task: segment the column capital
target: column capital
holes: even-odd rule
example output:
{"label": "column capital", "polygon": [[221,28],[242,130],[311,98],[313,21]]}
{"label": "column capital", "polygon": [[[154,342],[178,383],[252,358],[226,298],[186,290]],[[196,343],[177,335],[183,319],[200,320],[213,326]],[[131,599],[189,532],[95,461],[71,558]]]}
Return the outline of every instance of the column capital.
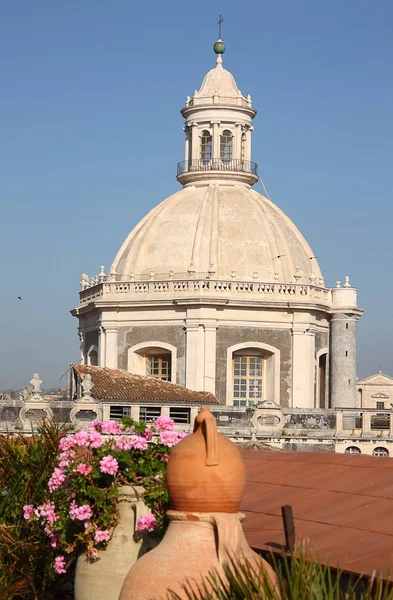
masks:
{"label": "column capital", "polygon": [[211,125],[216,125],[220,126],[221,125],[221,121],[219,120],[214,119],[210,121]]}

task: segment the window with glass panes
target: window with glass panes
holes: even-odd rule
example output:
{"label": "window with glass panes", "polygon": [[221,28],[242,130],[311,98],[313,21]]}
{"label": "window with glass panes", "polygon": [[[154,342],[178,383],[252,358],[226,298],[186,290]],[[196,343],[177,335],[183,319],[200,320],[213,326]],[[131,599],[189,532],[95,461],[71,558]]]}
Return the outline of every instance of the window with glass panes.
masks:
{"label": "window with glass panes", "polygon": [[201,141],[201,152],[200,157],[202,161],[210,161],[212,156],[212,138],[209,132],[210,131],[204,131],[202,132]]}
{"label": "window with glass panes", "polygon": [[161,380],[170,381],[171,379],[171,355],[147,355],[147,375],[154,377]]}
{"label": "window with glass panes", "polygon": [[243,406],[252,405],[262,399],[263,393],[263,358],[259,356],[234,356],[233,361],[233,391],[234,405]]}
{"label": "window with glass panes", "polygon": [[229,130],[224,130],[220,138],[220,157],[223,161],[228,162],[232,159],[232,148],[233,136]]}

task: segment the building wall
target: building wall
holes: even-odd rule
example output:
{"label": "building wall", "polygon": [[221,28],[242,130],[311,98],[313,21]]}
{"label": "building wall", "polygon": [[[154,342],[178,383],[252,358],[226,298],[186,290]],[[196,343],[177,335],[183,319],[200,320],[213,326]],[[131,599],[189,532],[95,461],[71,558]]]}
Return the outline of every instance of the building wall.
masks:
{"label": "building wall", "polygon": [[128,350],[137,344],[150,341],[159,341],[176,347],[177,353],[176,383],[185,386],[185,332],[184,327],[173,325],[156,325],[152,326],[146,325],[138,326],[120,326],[118,332],[118,355],[117,360],[118,368],[128,370]]}
{"label": "building wall", "polygon": [[94,329],[96,330],[87,331],[85,334],[85,353],[87,353],[91,347],[92,346],[96,346],[98,349],[99,339],[99,334],[98,329]]}
{"label": "building wall", "polygon": [[240,327],[220,326],[217,331],[216,364],[217,362],[216,377],[216,396],[221,404],[225,404],[227,393],[226,387],[227,377],[227,349],[232,346],[240,343],[253,342],[259,342],[267,344],[276,348],[280,351],[281,364],[280,365],[280,404],[283,406],[290,406],[292,383],[291,385],[292,373],[292,346],[291,333],[289,329],[269,329],[257,327],[250,327],[242,326]]}

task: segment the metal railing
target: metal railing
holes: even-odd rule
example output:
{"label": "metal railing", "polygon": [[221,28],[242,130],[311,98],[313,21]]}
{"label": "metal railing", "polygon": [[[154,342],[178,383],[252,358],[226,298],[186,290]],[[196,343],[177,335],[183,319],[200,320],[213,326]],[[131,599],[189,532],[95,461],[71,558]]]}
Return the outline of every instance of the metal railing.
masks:
{"label": "metal railing", "polygon": [[209,171],[231,171],[249,173],[258,176],[258,166],[255,162],[238,159],[210,158],[212,159],[197,159],[179,162],[177,166],[177,176],[190,172]]}

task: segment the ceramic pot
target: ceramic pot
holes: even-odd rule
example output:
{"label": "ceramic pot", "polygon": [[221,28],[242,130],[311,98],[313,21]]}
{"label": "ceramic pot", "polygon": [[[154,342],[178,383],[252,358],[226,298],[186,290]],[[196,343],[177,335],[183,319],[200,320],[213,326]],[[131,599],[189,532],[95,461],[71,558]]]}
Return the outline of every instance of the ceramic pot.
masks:
{"label": "ceramic pot", "polygon": [[194,433],[181,441],[174,449],[168,463],[166,480],[169,494],[174,508],[179,511],[238,513],[245,483],[245,468],[240,452],[233,442],[217,432],[216,420],[208,408],[203,408],[195,420]]}
{"label": "ceramic pot", "polygon": [[134,536],[137,519],[144,514],[151,513],[150,509],[144,504],[143,499],[144,488],[140,487],[123,486],[119,489],[118,502],[118,508],[120,515],[120,519],[106,550],[101,552],[99,560],[93,562],[87,561],[85,553],[78,558],[75,577],[75,600],[95,600],[99,599],[112,600],[118,600],[120,589],[129,570],[137,560],[141,556],[149,549],[156,545],[154,539],[135,542]]}
{"label": "ceramic pot", "polygon": [[182,586],[188,581],[195,592],[202,579],[214,568],[223,577],[223,567],[230,557],[240,561],[247,561],[255,566],[263,564],[272,582],[276,581],[274,572],[266,562],[249,548],[240,521],[245,517],[241,513],[233,514],[168,511],[169,525],[163,540],[157,547],[137,561],[126,578],[118,600],[161,600],[167,597],[168,590],[175,591],[182,600],[187,598]]}

